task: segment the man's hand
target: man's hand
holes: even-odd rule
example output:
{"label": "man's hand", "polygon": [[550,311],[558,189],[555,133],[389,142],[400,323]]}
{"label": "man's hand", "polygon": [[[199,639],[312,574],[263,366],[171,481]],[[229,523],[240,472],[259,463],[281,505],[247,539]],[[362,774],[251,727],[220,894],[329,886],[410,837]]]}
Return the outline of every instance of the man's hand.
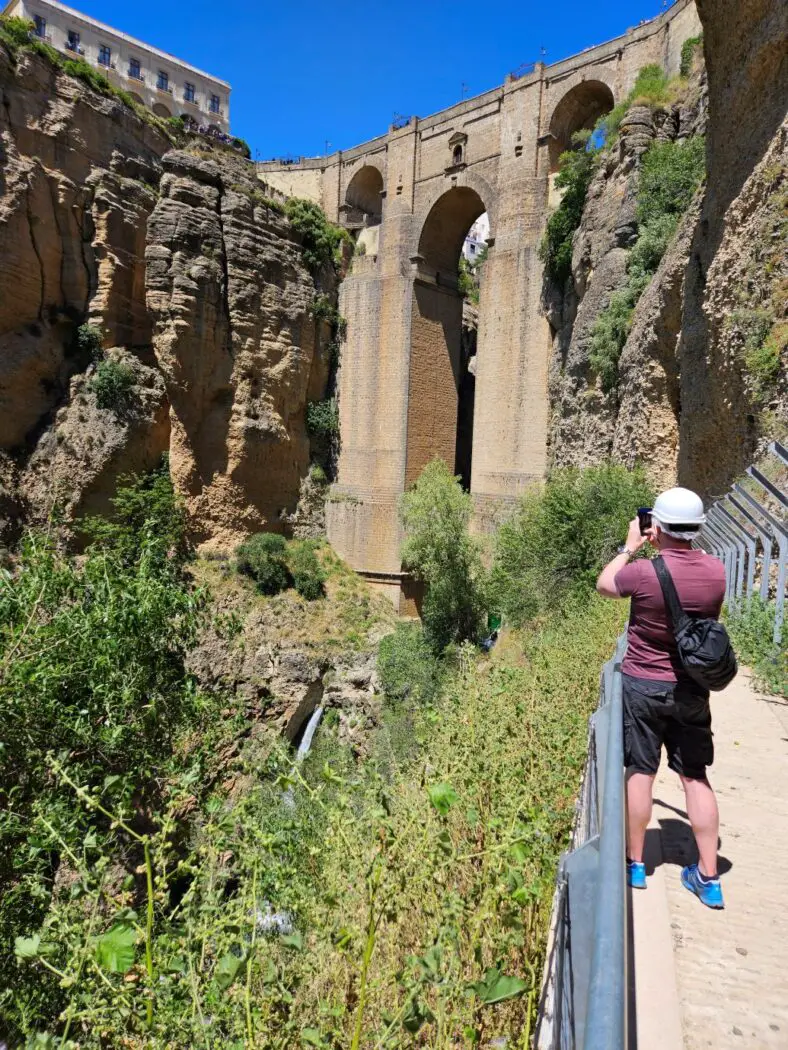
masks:
{"label": "man's hand", "polygon": [[648,540],[648,535],[642,535],[640,531],[639,517],[635,517],[630,523],[625,546],[634,554],[641,549]]}

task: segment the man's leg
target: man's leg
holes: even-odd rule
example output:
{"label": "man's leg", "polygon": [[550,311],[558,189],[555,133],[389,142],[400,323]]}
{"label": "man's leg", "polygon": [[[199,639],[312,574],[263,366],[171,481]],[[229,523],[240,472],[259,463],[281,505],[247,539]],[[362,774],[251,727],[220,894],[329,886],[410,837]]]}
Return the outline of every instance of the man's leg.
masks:
{"label": "man's leg", "polygon": [[687,811],[699,852],[699,870],[704,877],[717,877],[717,852],[719,833],[719,813],[715,794],[707,778],[692,778],[679,774],[685,793]]}
{"label": "man's leg", "polygon": [[627,812],[627,855],[630,860],[642,863],[645,834],[651,818],[653,786],[655,775],[631,770],[627,775],[626,788]]}

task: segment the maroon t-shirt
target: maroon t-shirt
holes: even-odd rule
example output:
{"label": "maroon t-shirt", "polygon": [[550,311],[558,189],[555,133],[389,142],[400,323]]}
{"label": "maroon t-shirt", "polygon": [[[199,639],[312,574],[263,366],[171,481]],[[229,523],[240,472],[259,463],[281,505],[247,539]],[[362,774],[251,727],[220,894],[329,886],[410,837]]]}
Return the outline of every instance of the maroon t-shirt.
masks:
{"label": "maroon t-shirt", "polygon": [[[631,562],[616,574],[615,583],[620,596],[632,598],[628,636],[628,646],[622,669],[625,674],[640,678],[662,681],[677,681],[677,671],[681,672],[672,626],[654,566],[646,559]],[[673,579],[682,607],[689,615],[719,618],[725,592],[725,570],[721,561],[703,551],[695,549],[669,549],[661,553]]]}

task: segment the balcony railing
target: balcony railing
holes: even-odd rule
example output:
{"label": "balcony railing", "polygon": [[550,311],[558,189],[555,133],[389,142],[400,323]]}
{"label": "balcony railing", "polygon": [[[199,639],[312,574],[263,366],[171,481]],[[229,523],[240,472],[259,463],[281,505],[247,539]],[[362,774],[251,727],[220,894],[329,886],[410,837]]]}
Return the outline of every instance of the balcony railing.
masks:
{"label": "balcony railing", "polygon": [[85,56],[85,49],[79,43],[68,41],[66,41],[65,48],[71,52],[80,56]]}
{"label": "balcony railing", "polygon": [[158,91],[172,95],[173,93],[173,87],[160,81],[157,81],[156,87]]}
{"label": "balcony railing", "polygon": [[140,70],[136,70],[130,67],[127,72],[128,77],[144,83],[144,75]]}

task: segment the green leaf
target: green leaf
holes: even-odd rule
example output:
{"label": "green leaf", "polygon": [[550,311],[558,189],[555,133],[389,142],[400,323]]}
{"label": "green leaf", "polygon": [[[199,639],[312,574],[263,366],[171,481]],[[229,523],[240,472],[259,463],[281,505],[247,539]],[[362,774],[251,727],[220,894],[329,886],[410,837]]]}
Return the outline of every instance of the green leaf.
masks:
{"label": "green leaf", "polygon": [[303,950],[303,936],[299,931],[292,934],[283,936],[280,938],[280,942],[283,946],[290,947],[298,951]]}
{"label": "green leaf", "polygon": [[320,1034],[319,1030],[312,1028],[304,1028],[301,1033],[301,1040],[304,1044],[321,1048],[325,1048],[327,1045]]}
{"label": "green leaf", "polygon": [[229,952],[220,959],[216,966],[214,973],[215,979],[217,984],[221,990],[226,990],[232,985],[244,966],[245,962],[244,958],[233,953]]}
{"label": "green leaf", "polygon": [[14,947],[15,957],[21,961],[29,961],[38,957],[40,953],[40,937],[37,933],[30,937],[16,937]]}
{"label": "green leaf", "polygon": [[522,994],[528,987],[527,982],[519,978],[502,974],[497,967],[488,968],[482,981],[472,984],[471,987],[477,996],[486,1006],[516,997]]}
{"label": "green leaf", "polygon": [[529,850],[523,842],[514,842],[510,848],[510,853],[514,861],[519,864],[524,864],[528,858],[529,854]]}
{"label": "green leaf", "polygon": [[440,815],[445,816],[449,810],[458,800],[458,796],[451,785],[446,783],[438,783],[427,788],[428,795],[432,804]]}
{"label": "green leaf", "polygon": [[134,966],[135,956],[134,946],[138,936],[137,931],[131,926],[125,923],[118,923],[105,933],[95,939],[94,946],[97,960],[101,968],[112,973],[121,974],[127,973]]}

